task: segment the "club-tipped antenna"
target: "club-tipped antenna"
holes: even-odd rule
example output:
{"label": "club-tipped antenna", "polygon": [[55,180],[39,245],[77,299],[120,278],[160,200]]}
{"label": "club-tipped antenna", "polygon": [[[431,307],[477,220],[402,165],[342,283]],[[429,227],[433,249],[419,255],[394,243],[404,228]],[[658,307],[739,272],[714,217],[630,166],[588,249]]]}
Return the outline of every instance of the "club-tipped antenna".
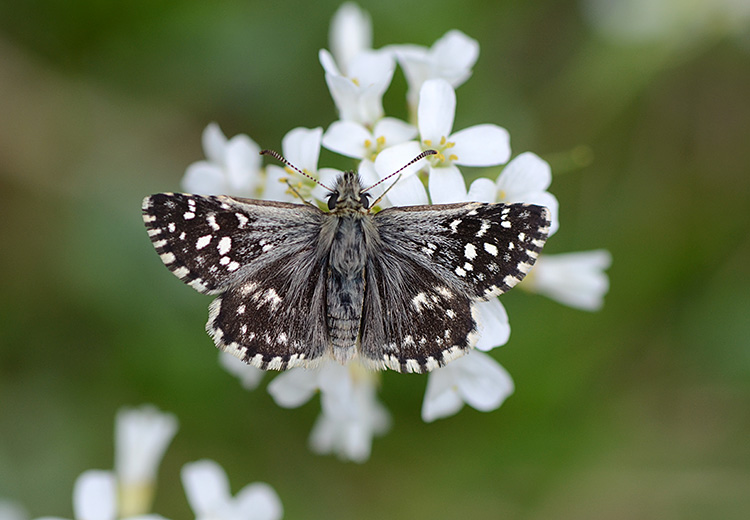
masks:
{"label": "club-tipped antenna", "polygon": [[409,162],[394,172],[388,175],[379,181],[365,189],[361,191],[363,193],[368,191],[375,187],[394,176],[400,173],[407,168],[420,160],[430,155],[435,155],[439,153],[434,150],[430,149],[424,151],[417,156]]}
{"label": "club-tipped antenna", "polygon": [[260,150],[260,155],[267,155],[272,157],[279,161],[303,176],[310,179],[328,191],[333,192],[334,190],[328,187],[313,177],[309,175],[285,159],[282,155],[277,152],[273,150],[268,149]]}

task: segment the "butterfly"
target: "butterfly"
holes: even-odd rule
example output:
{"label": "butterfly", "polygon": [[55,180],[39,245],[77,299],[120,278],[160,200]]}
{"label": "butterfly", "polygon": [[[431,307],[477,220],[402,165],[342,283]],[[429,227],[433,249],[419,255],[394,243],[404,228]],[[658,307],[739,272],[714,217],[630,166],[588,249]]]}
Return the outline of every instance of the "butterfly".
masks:
{"label": "butterfly", "polygon": [[[323,359],[334,359],[344,364],[356,359],[370,369],[420,373],[433,370],[470,351],[479,339],[477,303],[497,297],[519,283],[532,267],[549,234],[550,210],[538,205],[467,202],[451,204],[390,207],[375,213],[371,194],[354,171],[343,172],[337,179],[327,197],[328,212],[310,203],[301,204],[218,196],[166,193],[145,197],[142,207],[143,219],[154,247],[169,271],[201,293],[219,295],[210,305],[207,331],[219,348],[260,369],[283,370],[294,367],[313,367]],[[429,149],[392,175],[435,152]],[[270,155],[295,168],[275,152],[264,150],[262,154]]]}

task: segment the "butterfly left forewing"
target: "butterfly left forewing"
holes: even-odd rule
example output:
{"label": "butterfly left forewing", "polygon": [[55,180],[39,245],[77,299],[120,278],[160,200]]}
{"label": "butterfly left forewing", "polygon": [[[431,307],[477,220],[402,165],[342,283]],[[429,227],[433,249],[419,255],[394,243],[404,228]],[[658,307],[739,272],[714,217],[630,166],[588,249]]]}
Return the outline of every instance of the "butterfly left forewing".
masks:
{"label": "butterfly left forewing", "polygon": [[372,217],[376,230],[371,241],[377,241],[368,260],[368,292],[365,299],[361,340],[362,355],[370,365],[411,372],[429,371],[468,351],[478,341],[475,302],[489,299],[510,289],[524,277],[534,263],[547,237],[549,226],[549,211],[536,205],[463,203],[459,204],[389,208]]}

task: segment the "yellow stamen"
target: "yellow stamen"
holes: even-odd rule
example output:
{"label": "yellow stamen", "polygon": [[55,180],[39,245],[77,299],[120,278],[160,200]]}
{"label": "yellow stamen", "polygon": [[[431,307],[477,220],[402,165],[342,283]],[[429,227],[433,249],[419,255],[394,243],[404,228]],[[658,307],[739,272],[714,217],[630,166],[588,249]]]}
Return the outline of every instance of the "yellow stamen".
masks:
{"label": "yellow stamen", "polygon": [[377,144],[381,147],[385,146],[386,140],[384,136],[378,136],[376,140]]}
{"label": "yellow stamen", "polygon": [[372,141],[370,139],[366,139],[364,142],[364,144],[365,148],[369,149],[372,145]]}
{"label": "yellow stamen", "polygon": [[447,142],[445,145],[446,148],[451,148],[455,146],[455,142]]}
{"label": "yellow stamen", "polygon": [[454,154],[450,154],[448,158],[449,161],[454,161],[458,160],[458,156]]}
{"label": "yellow stamen", "polygon": [[440,140],[440,145],[444,147],[447,141],[447,140],[445,136],[442,136]]}
{"label": "yellow stamen", "polygon": [[428,139],[423,141],[426,146],[428,147],[432,147],[432,141]]}

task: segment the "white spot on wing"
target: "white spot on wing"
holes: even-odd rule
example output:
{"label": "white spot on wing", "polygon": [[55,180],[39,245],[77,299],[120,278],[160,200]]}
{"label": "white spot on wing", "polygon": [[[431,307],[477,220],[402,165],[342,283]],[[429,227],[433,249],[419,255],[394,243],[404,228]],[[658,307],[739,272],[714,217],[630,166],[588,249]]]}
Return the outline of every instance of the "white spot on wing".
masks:
{"label": "white spot on wing", "polygon": [[484,243],[484,247],[485,251],[493,256],[497,256],[498,254],[498,250],[496,246],[492,244],[488,243]]}
{"label": "white spot on wing", "polygon": [[224,255],[231,250],[232,241],[230,237],[226,236],[220,239],[218,246],[217,245],[219,254]]}
{"label": "white spot on wing", "polygon": [[205,247],[210,243],[212,239],[212,235],[206,235],[199,238],[198,239],[196,243],[196,249],[200,250],[201,249]]}
{"label": "white spot on wing", "polygon": [[473,244],[469,243],[468,242],[465,246],[465,252],[464,250],[465,257],[469,260],[473,260],[477,255],[476,248]]}

